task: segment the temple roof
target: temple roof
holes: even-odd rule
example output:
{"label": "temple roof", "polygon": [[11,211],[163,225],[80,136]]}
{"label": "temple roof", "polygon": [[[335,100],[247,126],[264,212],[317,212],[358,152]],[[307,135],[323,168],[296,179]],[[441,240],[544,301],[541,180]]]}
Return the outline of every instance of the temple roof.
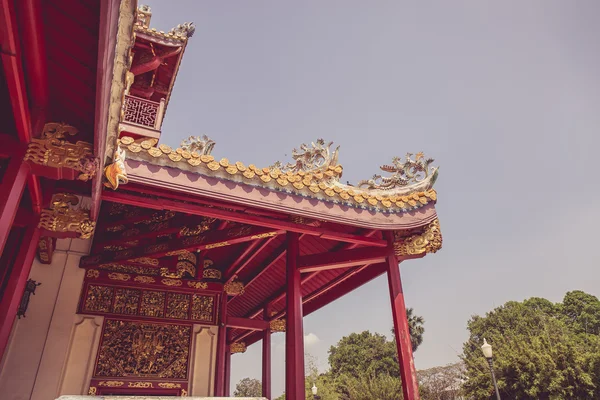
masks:
{"label": "temple roof", "polygon": [[[189,178],[180,180],[182,185],[187,185],[191,194],[195,186],[203,187],[210,186],[211,190],[234,194],[233,187],[204,184],[198,178],[190,179],[193,175],[235,183],[242,187],[250,187],[278,193],[276,199],[267,193],[256,200],[265,202],[264,208],[272,208],[287,204],[299,210],[303,208],[302,201],[312,203],[316,213],[320,209],[317,204],[327,204],[323,211],[333,216],[335,208],[349,210],[345,214],[352,214],[354,219],[377,219],[375,215],[381,215],[384,227],[386,217],[388,222],[398,224],[404,216],[428,219],[424,215],[435,214],[432,208],[438,197],[433,187],[439,170],[431,165],[434,159],[426,159],[422,153],[408,154],[404,160],[394,158],[392,164],[380,167],[388,176],[375,175],[370,179],[361,181],[356,185],[341,183],[343,168],[338,161],[339,147],[332,150],[333,142],[327,143],[321,139],[308,145],[304,144],[292,152],[293,163],[277,162],[267,167],[258,167],[253,164],[247,165],[239,161],[234,162],[224,158],[217,160],[211,153],[215,143],[206,137],[192,137],[186,140],[176,149],[164,144],[157,145],[156,139],[138,140],[128,137],[119,138],[121,157],[127,161],[128,173],[139,167],[139,163],[134,165],[129,161],[179,170],[186,173]],[[179,181],[170,174],[168,185],[174,185]],[[158,182],[162,179],[158,170],[152,173]],[[302,199],[294,202],[285,202],[291,196]],[[252,201],[251,193],[246,189],[247,201]],[[267,203],[269,196],[277,203]]]}

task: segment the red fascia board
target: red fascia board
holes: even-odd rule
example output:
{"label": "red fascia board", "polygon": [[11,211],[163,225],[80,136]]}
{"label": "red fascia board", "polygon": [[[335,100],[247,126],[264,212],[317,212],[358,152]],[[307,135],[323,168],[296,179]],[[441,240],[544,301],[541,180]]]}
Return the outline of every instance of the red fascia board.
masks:
{"label": "red fascia board", "polygon": [[357,248],[357,249],[338,251],[340,252],[327,252],[299,257],[298,262],[298,269],[302,272],[307,272],[320,271],[332,269],[352,267],[367,264],[374,264],[384,262],[386,258],[394,250],[387,248]]}
{"label": "red fascia board", "polygon": [[244,329],[254,331],[262,331],[270,328],[269,322],[267,321],[252,319],[228,316],[226,319],[226,324],[227,328]]}

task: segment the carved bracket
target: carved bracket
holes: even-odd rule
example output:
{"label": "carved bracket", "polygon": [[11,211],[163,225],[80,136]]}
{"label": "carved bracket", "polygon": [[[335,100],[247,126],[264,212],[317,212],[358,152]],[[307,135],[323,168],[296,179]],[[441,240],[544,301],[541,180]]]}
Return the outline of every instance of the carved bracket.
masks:
{"label": "carved bracket", "polygon": [[82,239],[88,239],[93,235],[96,223],[90,220],[89,215],[89,210],[79,206],[79,198],[72,194],[61,193],[53,195],[50,207],[42,210],[38,227],[46,230],[50,232],[71,234],[75,234]]}
{"label": "carved bracket", "polygon": [[[78,133],[77,129],[70,125],[59,123],[45,123],[41,139],[33,138],[28,147],[24,160],[39,165],[59,169],[65,168],[80,172],[76,179],[87,181],[95,176],[99,168],[99,160],[94,157],[92,144],[81,141],[72,144],[65,139],[69,136],[73,136]],[[63,178],[62,172],[48,177],[58,179]]]}
{"label": "carved bracket", "polygon": [[271,332],[285,332],[286,330],[286,319],[278,319],[270,321],[270,328]]}
{"label": "carved bracket", "polygon": [[400,257],[416,255],[427,253],[436,253],[442,246],[442,238],[439,221],[437,218],[427,225],[422,233],[410,235],[411,236],[401,236],[401,232],[395,232],[394,250],[396,255]]}
{"label": "carved bracket", "polygon": [[230,344],[230,350],[231,354],[242,353],[244,353],[246,350],[246,344],[243,342],[238,342]]}

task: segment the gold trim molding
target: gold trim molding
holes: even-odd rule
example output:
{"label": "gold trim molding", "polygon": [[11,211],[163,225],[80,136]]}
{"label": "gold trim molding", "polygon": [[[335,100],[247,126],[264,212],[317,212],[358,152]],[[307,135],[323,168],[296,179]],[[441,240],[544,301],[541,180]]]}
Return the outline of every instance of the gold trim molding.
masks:
{"label": "gold trim molding", "polygon": [[88,239],[93,235],[96,223],[89,218],[89,209],[81,207],[76,208],[75,206],[79,205],[80,201],[79,197],[72,194],[62,193],[54,194],[51,201],[50,207],[42,210],[38,227],[53,232],[74,232],[78,234],[80,239]]}
{"label": "gold trim molding", "polygon": [[395,254],[400,257],[404,256],[417,255],[427,253],[436,253],[442,246],[442,238],[439,221],[437,218],[427,225],[422,233],[411,235],[407,237],[400,237],[398,231],[395,235],[394,248]]}
{"label": "gold trim molding", "polygon": [[245,353],[246,349],[246,344],[243,342],[238,342],[230,344],[230,353],[232,354],[241,353]]}
{"label": "gold trim molding", "polygon": [[69,136],[74,136],[79,132],[76,128],[67,124],[52,122],[45,124],[43,130],[41,138],[32,138],[25,155],[24,160],[29,161],[35,164],[56,168],[68,168],[80,172],[78,179],[83,181],[87,181],[93,178],[96,174],[99,168],[99,163],[98,159],[94,157],[92,144],[82,141],[71,143],[65,139]]}

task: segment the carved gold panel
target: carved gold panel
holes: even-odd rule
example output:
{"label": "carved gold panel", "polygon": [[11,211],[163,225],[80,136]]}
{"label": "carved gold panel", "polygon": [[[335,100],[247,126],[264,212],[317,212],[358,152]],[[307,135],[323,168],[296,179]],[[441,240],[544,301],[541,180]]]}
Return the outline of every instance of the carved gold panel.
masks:
{"label": "carved gold panel", "polygon": [[192,306],[191,319],[196,321],[211,322],[213,319],[213,314],[214,296],[205,296],[197,294],[194,294],[192,298]]}
{"label": "carved gold panel", "polygon": [[134,289],[118,288],[116,291],[113,312],[119,314],[136,315],[138,311],[140,295],[140,291]]}
{"label": "carved gold panel", "polygon": [[148,291],[144,291],[142,297],[140,312],[139,314],[143,316],[154,317],[164,317],[165,292]]}
{"label": "carved gold panel", "polygon": [[167,318],[182,319],[188,319],[188,314],[190,302],[190,295],[181,293],[169,293],[168,296],[166,316]]}
{"label": "carved gold panel", "polygon": [[84,310],[92,312],[109,312],[110,310],[114,293],[114,289],[111,287],[92,285],[90,285],[87,292],[87,296],[85,301]]}

